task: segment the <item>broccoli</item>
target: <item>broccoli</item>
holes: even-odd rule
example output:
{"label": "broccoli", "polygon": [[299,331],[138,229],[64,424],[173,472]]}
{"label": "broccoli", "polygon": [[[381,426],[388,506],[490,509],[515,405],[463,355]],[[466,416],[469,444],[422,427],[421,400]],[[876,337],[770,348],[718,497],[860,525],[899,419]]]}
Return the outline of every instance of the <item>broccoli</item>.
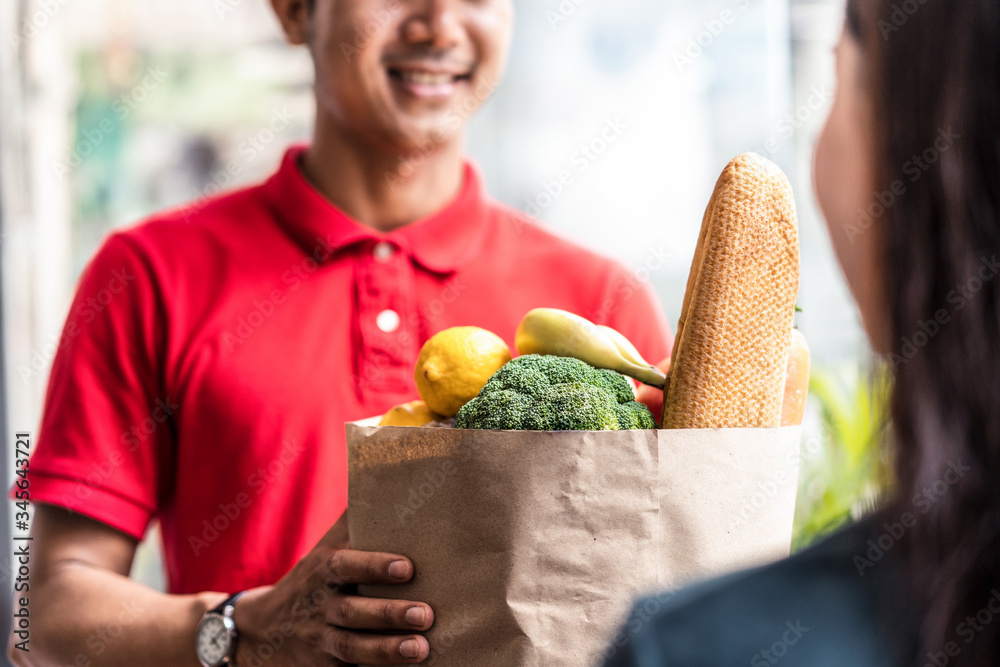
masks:
{"label": "broccoli", "polygon": [[597,387],[579,382],[568,382],[549,386],[536,400],[534,404],[523,420],[521,425],[528,430],[618,430],[619,426],[614,409],[618,405],[610,400],[608,394]]}
{"label": "broccoli", "polygon": [[533,401],[529,396],[509,390],[497,390],[485,394],[481,392],[480,396],[469,401],[457,414],[455,420],[455,428],[475,428],[495,430],[520,430],[521,419],[524,414],[532,409]]}
{"label": "broccoli", "polygon": [[589,373],[585,382],[599,388],[604,390],[614,398],[617,403],[624,404],[630,403],[635,401],[635,395],[632,383],[622,375],[614,371],[603,369],[591,368],[591,372]]}
{"label": "broccoli", "polygon": [[619,430],[650,429],[655,429],[656,425],[652,413],[644,404],[633,401],[625,403],[620,403],[614,407],[615,414],[619,425]]}
{"label": "broccoli", "polygon": [[546,355],[524,355],[509,362],[496,372],[478,394],[457,413],[455,428],[502,430],[618,430],[656,428],[652,415],[645,406],[635,401],[631,383],[621,375],[613,371],[595,368],[575,358]]}

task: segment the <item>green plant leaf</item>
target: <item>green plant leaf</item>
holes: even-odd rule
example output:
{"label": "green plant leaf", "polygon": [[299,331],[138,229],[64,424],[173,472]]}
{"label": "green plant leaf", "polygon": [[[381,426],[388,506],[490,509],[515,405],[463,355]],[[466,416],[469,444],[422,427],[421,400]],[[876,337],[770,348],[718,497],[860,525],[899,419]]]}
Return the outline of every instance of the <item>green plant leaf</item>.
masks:
{"label": "green plant leaf", "polygon": [[803,459],[796,510],[796,521],[793,549],[801,548],[872,509],[885,494],[890,477],[883,444],[885,439],[890,378],[883,367],[867,375],[857,367],[817,369],[810,381],[810,401],[820,420],[822,444],[818,454]]}

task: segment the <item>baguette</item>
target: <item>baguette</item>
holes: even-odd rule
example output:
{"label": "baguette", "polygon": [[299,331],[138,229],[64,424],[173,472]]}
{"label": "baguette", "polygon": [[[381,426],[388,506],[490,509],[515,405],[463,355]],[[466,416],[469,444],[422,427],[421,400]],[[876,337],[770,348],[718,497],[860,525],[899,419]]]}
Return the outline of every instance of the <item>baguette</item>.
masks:
{"label": "baguette", "polygon": [[795,205],[790,184],[778,166],[756,154],[743,154],[728,164],[718,181],[704,217],[682,307],[664,397],[663,428],[679,429],[708,428],[776,427],[780,425],[789,350],[799,282],[799,245]]}

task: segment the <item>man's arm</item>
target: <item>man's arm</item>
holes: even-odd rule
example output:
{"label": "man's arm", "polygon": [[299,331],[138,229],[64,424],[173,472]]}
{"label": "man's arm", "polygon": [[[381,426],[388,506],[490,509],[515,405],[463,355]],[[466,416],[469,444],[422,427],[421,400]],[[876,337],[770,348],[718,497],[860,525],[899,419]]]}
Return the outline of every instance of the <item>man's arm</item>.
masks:
{"label": "man's arm", "polygon": [[36,557],[30,592],[30,610],[32,637],[30,653],[15,649],[11,640],[10,655],[15,664],[24,666],[125,664],[170,665],[200,667],[193,649],[196,625],[204,613],[225,599],[225,594],[208,593],[186,596],[163,595],[127,578],[138,542],[132,538],[101,523],[57,507],[39,504],[35,509],[32,532]]}
{"label": "man's arm", "polygon": [[[72,665],[102,666],[131,664],[200,667],[194,651],[196,626],[204,613],[226,599],[227,593],[208,592],[195,595],[168,595],[157,592],[127,578],[138,542],[121,532],[86,517],[53,506],[37,504],[32,531],[37,558],[30,592],[31,652],[14,649],[14,638],[9,642],[9,653],[15,665],[37,667]],[[353,630],[420,632],[430,627],[434,613],[424,604],[393,600],[369,599],[343,592],[343,588],[358,583],[402,583],[412,578],[413,564],[399,556],[346,550],[346,514],[278,584],[251,590],[238,604],[234,618],[241,634],[237,664],[324,665],[362,662],[376,665],[407,664],[423,661],[430,651],[426,639],[417,634],[385,635],[357,632]]]}

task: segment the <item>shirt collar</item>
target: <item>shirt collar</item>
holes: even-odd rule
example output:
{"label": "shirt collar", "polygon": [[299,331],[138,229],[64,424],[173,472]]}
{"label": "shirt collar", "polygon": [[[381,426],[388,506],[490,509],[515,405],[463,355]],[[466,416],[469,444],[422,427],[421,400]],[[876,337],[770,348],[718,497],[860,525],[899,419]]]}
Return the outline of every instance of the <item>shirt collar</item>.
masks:
{"label": "shirt collar", "polygon": [[465,161],[463,185],[458,195],[442,209],[435,213],[388,233],[382,233],[353,219],[326,199],[307,181],[299,167],[299,160],[306,146],[295,146],[286,151],[279,170],[263,184],[264,196],[286,230],[307,253],[321,259],[333,256],[339,251],[365,241],[387,241],[399,247],[426,269],[439,273],[452,273],[474,256],[482,240],[486,226],[486,198],[478,168],[470,161]]}

